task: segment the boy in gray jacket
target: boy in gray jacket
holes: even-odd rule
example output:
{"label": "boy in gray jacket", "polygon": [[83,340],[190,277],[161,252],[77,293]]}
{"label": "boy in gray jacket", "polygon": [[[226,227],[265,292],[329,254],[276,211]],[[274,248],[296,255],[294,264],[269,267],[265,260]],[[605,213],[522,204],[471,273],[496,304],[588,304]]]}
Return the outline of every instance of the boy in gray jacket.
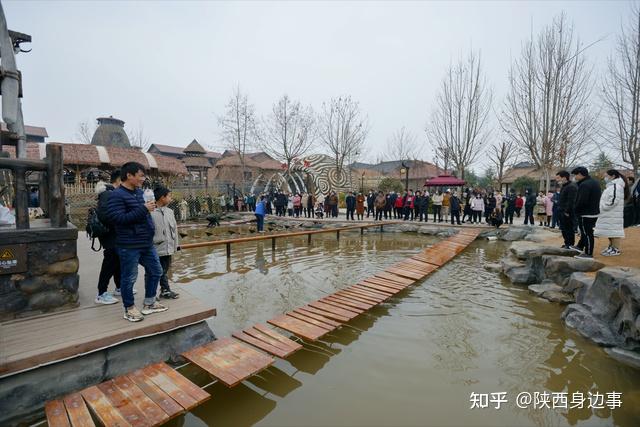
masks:
{"label": "boy in gray jacket", "polygon": [[160,297],[167,299],[175,299],[179,297],[178,293],[172,291],[170,288],[167,274],[171,266],[172,256],[177,250],[180,250],[178,239],[177,225],[173,210],[167,206],[172,202],[170,191],[167,187],[159,187],[154,190],[154,194],[156,202],[156,208],[151,214],[155,227],[155,231],[153,243],[158,254],[162,270],[162,275],[160,279]]}

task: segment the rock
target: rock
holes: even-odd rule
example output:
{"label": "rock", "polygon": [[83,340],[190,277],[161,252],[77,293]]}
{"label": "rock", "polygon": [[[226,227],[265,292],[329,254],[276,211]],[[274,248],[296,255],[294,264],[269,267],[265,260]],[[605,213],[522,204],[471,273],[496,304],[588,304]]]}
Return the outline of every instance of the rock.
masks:
{"label": "rock", "polygon": [[543,293],[541,297],[546,299],[552,302],[563,304],[568,304],[576,302],[573,296],[562,291],[551,290]]}
{"label": "rock", "polygon": [[7,318],[13,318],[13,314],[22,310],[28,305],[28,300],[25,294],[19,291],[15,291],[10,293],[4,294],[0,297],[0,319]]}
{"label": "rock", "polygon": [[616,316],[621,307],[623,302],[620,294],[618,288],[620,282],[629,276],[629,272],[617,268],[607,267],[598,272],[593,283],[584,294],[582,303],[598,318],[606,322],[612,322]]}
{"label": "rock", "polygon": [[77,240],[61,240],[52,245],[52,242],[39,242],[28,245],[27,256],[29,260],[30,272],[33,276],[46,272],[49,264],[55,263],[76,257],[77,251]]}
{"label": "rock", "polygon": [[510,258],[503,258],[501,262],[503,274],[504,274],[515,284],[523,284],[527,285],[539,282],[538,278],[532,268],[526,264]]}
{"label": "rock", "polygon": [[559,292],[563,289],[562,288],[554,283],[548,283],[535,284],[531,285],[528,286],[528,290],[532,293],[533,293],[539,296],[548,291],[554,291]]}
{"label": "rock", "polygon": [[47,310],[59,307],[63,305],[67,302],[64,296],[61,292],[55,291],[48,291],[35,294],[29,300],[29,308],[33,310]]}
{"label": "rock", "polygon": [[575,272],[590,272],[599,270],[605,266],[601,263],[592,259],[578,259],[573,257],[569,257],[546,255],[542,255],[542,266],[545,276],[561,286],[565,286],[568,282],[570,276]]}
{"label": "rock", "polygon": [[502,240],[509,241],[523,240],[529,233],[530,231],[525,229],[510,227],[507,232],[503,235],[501,237]]}
{"label": "rock", "polygon": [[576,330],[583,336],[591,340],[600,345],[611,347],[619,346],[624,342],[621,338],[613,333],[606,323],[598,319],[583,305],[574,303],[569,305],[561,315],[567,326]]}
{"label": "rock", "polygon": [[75,258],[51,264],[49,266],[46,273],[53,274],[70,274],[78,272],[79,264],[78,258]]}
{"label": "rock", "polygon": [[541,229],[536,229],[535,232],[529,233],[524,239],[524,240],[532,242],[542,242],[547,240],[556,236],[556,234],[547,230]]}
{"label": "rock", "polygon": [[78,293],[79,281],[79,275],[75,274],[67,276],[63,279],[62,284],[62,288],[68,292],[72,294],[76,294]]}
{"label": "rock", "polygon": [[496,272],[501,272],[502,270],[502,265],[498,263],[486,263],[484,266],[484,267],[487,271]]}
{"label": "rock", "polygon": [[539,244],[540,243],[535,243],[523,241],[512,242],[510,249],[510,252],[515,255],[517,259],[525,260],[531,257],[545,255],[568,256],[572,256],[576,254],[576,252],[571,250]]}
{"label": "rock", "polygon": [[635,351],[626,350],[618,347],[614,347],[605,349],[606,353],[608,354],[613,358],[623,363],[638,369],[640,369],[640,353]]}
{"label": "rock", "polygon": [[566,286],[563,287],[563,292],[569,293],[574,295],[576,302],[582,303],[585,294],[593,283],[596,277],[582,272],[573,272],[570,276]]}
{"label": "rock", "polygon": [[21,281],[18,284],[19,290],[23,292],[30,295],[39,292],[48,288],[56,287],[59,283],[59,279],[48,275],[43,275],[39,276],[31,277]]}

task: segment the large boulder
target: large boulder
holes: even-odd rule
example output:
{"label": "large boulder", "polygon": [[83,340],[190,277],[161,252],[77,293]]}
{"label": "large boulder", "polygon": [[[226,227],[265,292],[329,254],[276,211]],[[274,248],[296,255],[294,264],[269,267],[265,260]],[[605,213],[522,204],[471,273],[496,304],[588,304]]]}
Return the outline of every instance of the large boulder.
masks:
{"label": "large boulder", "polygon": [[572,257],[546,255],[542,255],[542,265],[545,277],[551,279],[557,284],[564,287],[568,282],[570,276],[575,272],[591,272],[599,270],[604,267],[604,264],[593,259],[579,259]]}
{"label": "large boulder", "polygon": [[532,269],[530,265],[511,258],[503,258],[501,261],[502,269],[503,273],[510,279],[512,283],[517,284],[529,285],[532,284],[539,283],[538,277],[534,269]]}
{"label": "large boulder", "polygon": [[532,257],[545,255],[566,256],[572,256],[577,253],[574,251],[558,247],[550,246],[538,243],[523,241],[517,241],[512,243],[509,250],[517,258],[521,260],[525,260]]}
{"label": "large boulder", "polygon": [[527,226],[511,226],[505,233],[500,236],[501,239],[505,241],[512,241],[523,240],[532,230],[532,228]]}
{"label": "large boulder", "polygon": [[565,304],[573,303],[574,299],[572,295],[563,292],[563,288],[559,286],[552,282],[544,282],[540,284],[536,284],[528,286],[529,291],[535,294],[540,297],[548,300],[554,302]]}
{"label": "large boulder", "polygon": [[566,325],[574,329],[582,335],[600,345],[611,347],[623,345],[623,339],[612,331],[606,322],[599,319],[584,305],[574,303],[569,305],[565,310],[562,315]]}
{"label": "large boulder", "polygon": [[616,347],[605,349],[605,352],[615,359],[623,363],[636,368],[640,370],[640,352],[631,351]]}

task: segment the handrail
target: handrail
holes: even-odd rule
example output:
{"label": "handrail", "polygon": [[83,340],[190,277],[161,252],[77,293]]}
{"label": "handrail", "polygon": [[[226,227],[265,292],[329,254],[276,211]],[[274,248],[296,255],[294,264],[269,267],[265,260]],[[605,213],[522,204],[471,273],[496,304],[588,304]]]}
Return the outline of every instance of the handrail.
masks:
{"label": "handrail", "polygon": [[382,227],[385,225],[389,225],[402,223],[402,221],[394,221],[392,222],[356,225],[343,227],[339,227],[328,229],[314,230],[275,234],[260,236],[255,236],[231,239],[225,239],[184,244],[180,245],[181,250],[188,249],[211,246],[228,245],[228,250],[231,243],[240,243],[273,239],[274,243],[276,238],[282,238],[293,237],[333,232],[337,232],[375,227]]}

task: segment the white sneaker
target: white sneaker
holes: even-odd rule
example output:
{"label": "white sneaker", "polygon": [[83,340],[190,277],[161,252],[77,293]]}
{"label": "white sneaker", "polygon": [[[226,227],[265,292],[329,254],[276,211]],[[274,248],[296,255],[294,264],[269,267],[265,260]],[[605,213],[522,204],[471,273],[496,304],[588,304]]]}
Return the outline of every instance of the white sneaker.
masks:
{"label": "white sneaker", "polygon": [[151,305],[143,305],[141,312],[144,315],[148,315],[154,313],[163,312],[168,310],[168,307],[163,305],[156,301]]}
{"label": "white sneaker", "polygon": [[608,246],[605,250],[601,251],[601,255],[604,256],[609,256],[607,255],[610,251],[611,253],[612,248],[611,246]]}
{"label": "white sneaker", "polygon": [[104,292],[102,295],[98,295],[95,299],[95,303],[98,304],[111,305],[119,302],[119,300],[115,298],[108,292]]}
{"label": "white sneaker", "polygon": [[[119,288],[116,288],[113,294],[116,296],[121,296],[121,292]],[[133,289],[133,293],[134,295],[137,294],[137,291],[134,287]]]}
{"label": "white sneaker", "polygon": [[609,257],[612,256],[617,256],[621,255],[621,254],[620,250],[614,247],[611,247],[609,251],[605,254],[602,255],[607,256]]}

